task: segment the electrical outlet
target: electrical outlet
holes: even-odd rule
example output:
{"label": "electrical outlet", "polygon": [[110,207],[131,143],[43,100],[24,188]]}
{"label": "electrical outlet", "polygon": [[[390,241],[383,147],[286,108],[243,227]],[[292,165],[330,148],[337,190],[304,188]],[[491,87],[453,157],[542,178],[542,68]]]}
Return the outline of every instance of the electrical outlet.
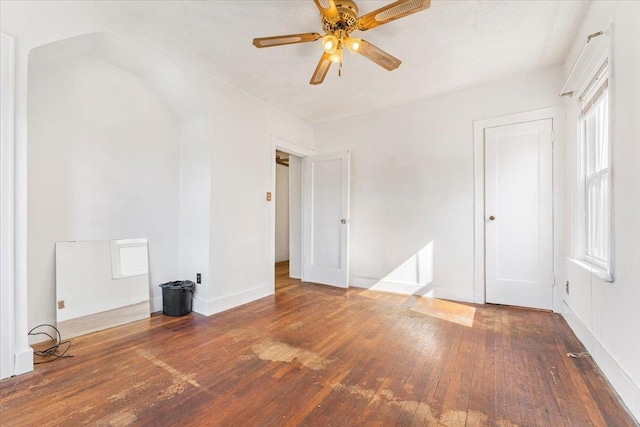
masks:
{"label": "electrical outlet", "polygon": [[197,273],[196,278],[196,283],[199,284],[201,283],[201,274],[199,273]]}
{"label": "electrical outlet", "polygon": [[58,309],[64,309],[65,307],[65,301],[63,300],[57,302]]}
{"label": "electrical outlet", "polygon": [[272,199],[272,194],[271,192],[267,192],[266,195],[266,199],[267,201],[271,201]]}
{"label": "electrical outlet", "polygon": [[570,285],[569,281],[566,281],[566,286],[565,288],[567,296],[570,292],[569,293],[570,289]]}

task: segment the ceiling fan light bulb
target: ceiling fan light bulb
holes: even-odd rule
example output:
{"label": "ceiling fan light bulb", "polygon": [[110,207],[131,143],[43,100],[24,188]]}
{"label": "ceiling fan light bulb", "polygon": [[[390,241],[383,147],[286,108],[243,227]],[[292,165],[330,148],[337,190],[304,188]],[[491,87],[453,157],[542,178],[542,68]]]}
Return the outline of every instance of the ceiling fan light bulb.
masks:
{"label": "ceiling fan light bulb", "polygon": [[338,40],[336,36],[330,34],[326,34],[322,39],[322,43],[324,51],[330,54],[332,54],[336,51],[338,44]]}
{"label": "ceiling fan light bulb", "polygon": [[337,51],[333,53],[332,53],[330,57],[328,58],[334,63],[339,63],[341,59],[341,56],[339,52]]}
{"label": "ceiling fan light bulb", "polygon": [[349,49],[351,53],[356,53],[360,47],[362,42],[363,41],[359,38],[347,37],[345,40],[345,44],[348,49]]}

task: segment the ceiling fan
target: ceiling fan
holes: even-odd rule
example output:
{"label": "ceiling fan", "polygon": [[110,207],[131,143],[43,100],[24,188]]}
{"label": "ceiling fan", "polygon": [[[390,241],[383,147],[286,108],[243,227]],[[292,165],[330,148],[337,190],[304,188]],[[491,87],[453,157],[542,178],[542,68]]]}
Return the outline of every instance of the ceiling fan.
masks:
{"label": "ceiling fan", "polygon": [[341,72],[344,48],[353,54],[358,53],[386,69],[392,71],[400,65],[401,61],[384,51],[360,38],[351,37],[351,33],[355,30],[365,31],[428,8],[432,0],[398,0],[358,18],[358,8],[353,0],[314,0],[321,14],[321,23],[325,34],[307,33],[258,38],[253,39],[254,45],[259,48],[310,42],[322,39],[323,54],[309,83],[315,85],[322,83],[332,63],[340,63],[339,76]]}

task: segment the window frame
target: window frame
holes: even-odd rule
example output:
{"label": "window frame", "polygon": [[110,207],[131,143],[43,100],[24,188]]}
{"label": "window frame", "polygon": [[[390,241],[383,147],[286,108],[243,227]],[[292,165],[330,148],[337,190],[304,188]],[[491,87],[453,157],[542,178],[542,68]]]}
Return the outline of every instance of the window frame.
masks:
{"label": "window frame", "polygon": [[[612,84],[611,65],[609,59],[606,57],[595,70],[589,83],[578,98],[578,146],[577,215],[578,213],[574,252],[576,258],[607,281],[613,282],[613,254],[614,250],[613,239],[614,235],[613,206],[612,144],[613,140],[612,111]],[[590,171],[587,162],[590,160],[586,125],[591,113],[595,113],[602,102],[606,102],[606,148],[607,163],[606,167]],[[606,216],[606,223],[602,224],[603,229],[602,244],[607,252],[604,258],[595,256],[592,244],[590,224],[593,217],[590,213],[589,206],[590,196],[588,192],[592,181],[600,181],[606,176],[605,199],[601,214]]]}
{"label": "window frame", "polygon": [[[609,259],[609,236],[611,227],[609,219],[609,201],[610,191],[608,184],[610,174],[609,161],[609,138],[610,132],[608,120],[610,107],[609,103],[608,76],[608,67],[597,75],[592,93],[587,92],[589,105],[583,109],[581,114],[582,134],[582,143],[584,147],[584,169],[585,173],[584,182],[585,241],[584,252],[585,260],[603,269],[608,269]],[[600,118],[596,117],[595,129],[590,129],[597,134],[590,139],[587,134],[590,120],[593,115],[600,115],[599,108],[605,107],[601,123]],[[606,166],[597,165],[597,159],[603,153],[596,153],[601,146],[606,150]],[[600,209],[597,213],[592,211],[592,189],[599,193],[595,202],[600,205]],[[604,142],[594,140],[601,138],[597,131],[600,126],[605,126]],[[596,244],[594,234],[601,234],[599,244]],[[598,217],[602,217],[599,231],[598,228]],[[598,252],[602,252],[605,256],[598,256]]]}

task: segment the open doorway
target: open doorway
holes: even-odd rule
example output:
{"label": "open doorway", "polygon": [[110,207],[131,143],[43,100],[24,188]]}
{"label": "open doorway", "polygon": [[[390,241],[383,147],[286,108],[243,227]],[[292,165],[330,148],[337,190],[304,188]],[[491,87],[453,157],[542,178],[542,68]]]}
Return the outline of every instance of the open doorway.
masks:
{"label": "open doorway", "polygon": [[275,271],[277,276],[289,275],[290,251],[290,197],[290,154],[276,149],[275,167],[276,169],[275,202]]}
{"label": "open doorway", "polygon": [[276,176],[277,156],[283,157],[283,153],[288,153],[289,177],[289,278],[299,278],[304,281],[339,287],[347,288],[349,280],[349,181],[350,155],[349,150],[338,152],[316,155],[310,150],[272,136],[272,149],[270,159],[272,172],[271,189],[266,198],[271,202],[271,222],[269,251],[272,268],[270,277],[272,290],[275,294],[276,199],[277,195]]}
{"label": "open doorway", "polygon": [[273,268],[271,276],[274,291],[275,293],[275,275],[300,279],[302,275],[302,234],[303,158],[310,154],[309,150],[276,137],[272,135],[272,149],[271,153],[272,173],[272,216],[270,249]]}
{"label": "open doorway", "polygon": [[301,279],[302,249],[302,157],[276,149],[275,166],[275,238],[274,257],[276,274],[297,279]]}

